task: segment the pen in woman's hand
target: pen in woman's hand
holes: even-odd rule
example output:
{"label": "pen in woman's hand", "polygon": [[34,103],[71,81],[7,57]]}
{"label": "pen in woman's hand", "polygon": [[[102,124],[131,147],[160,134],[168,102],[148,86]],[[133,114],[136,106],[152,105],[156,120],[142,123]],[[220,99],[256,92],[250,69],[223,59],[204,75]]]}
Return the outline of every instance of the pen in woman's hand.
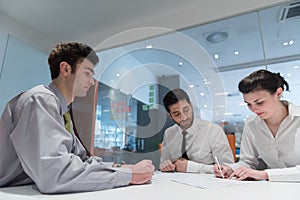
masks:
{"label": "pen in woman's hand", "polygon": [[215,156],[215,160],[219,170],[223,179],[224,179],[224,177],[223,173],[221,169],[221,167],[217,158],[217,156]]}

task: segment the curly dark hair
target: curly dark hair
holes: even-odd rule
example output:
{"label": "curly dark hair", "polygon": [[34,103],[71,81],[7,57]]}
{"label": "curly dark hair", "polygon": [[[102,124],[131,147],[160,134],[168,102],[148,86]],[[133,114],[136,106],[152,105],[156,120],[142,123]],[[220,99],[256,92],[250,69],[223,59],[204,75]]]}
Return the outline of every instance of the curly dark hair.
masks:
{"label": "curly dark hair", "polygon": [[61,62],[65,61],[66,62],[70,65],[72,69],[73,74],[76,70],[77,64],[81,62],[86,58],[95,65],[99,62],[99,59],[95,52],[92,48],[85,44],[76,42],[61,42],[57,44],[56,45],[51,52],[48,58],[48,63],[50,67],[51,76],[52,80],[58,77],[60,71],[59,67]]}

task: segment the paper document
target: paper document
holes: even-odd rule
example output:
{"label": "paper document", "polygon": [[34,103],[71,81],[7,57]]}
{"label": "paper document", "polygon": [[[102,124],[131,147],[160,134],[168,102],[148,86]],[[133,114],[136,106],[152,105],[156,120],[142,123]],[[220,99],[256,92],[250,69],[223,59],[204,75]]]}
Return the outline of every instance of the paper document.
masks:
{"label": "paper document", "polygon": [[222,187],[226,187],[244,184],[250,184],[253,182],[247,181],[241,181],[226,179],[217,178],[212,174],[204,174],[184,173],[165,173],[159,172],[154,174],[154,179],[161,180],[168,180],[187,185],[204,189],[218,188]]}

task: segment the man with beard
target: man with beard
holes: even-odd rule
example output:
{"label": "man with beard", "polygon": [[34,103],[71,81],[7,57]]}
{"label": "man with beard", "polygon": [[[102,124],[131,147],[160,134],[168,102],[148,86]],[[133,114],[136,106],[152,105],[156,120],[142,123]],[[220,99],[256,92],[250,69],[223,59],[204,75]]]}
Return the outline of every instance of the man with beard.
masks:
{"label": "man with beard", "polygon": [[174,89],[166,94],[163,100],[165,108],[169,116],[175,123],[174,125],[165,130],[162,146],[162,153],[160,161],[160,170],[164,172],[173,172],[206,173],[213,173],[214,165],[216,161],[215,158],[217,157],[220,163],[233,163],[234,161],[232,152],[225,134],[221,127],[215,124],[198,118],[194,118],[193,107],[189,97],[185,91],[181,89]]}

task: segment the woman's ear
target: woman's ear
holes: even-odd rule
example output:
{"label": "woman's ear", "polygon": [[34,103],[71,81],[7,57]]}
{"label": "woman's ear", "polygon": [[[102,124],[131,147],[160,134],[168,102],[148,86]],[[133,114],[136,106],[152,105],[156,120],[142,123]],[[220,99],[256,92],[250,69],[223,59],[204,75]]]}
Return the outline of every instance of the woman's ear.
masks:
{"label": "woman's ear", "polygon": [[277,87],[276,94],[277,98],[280,99],[281,98],[283,93],[283,90],[280,86],[278,89]]}

